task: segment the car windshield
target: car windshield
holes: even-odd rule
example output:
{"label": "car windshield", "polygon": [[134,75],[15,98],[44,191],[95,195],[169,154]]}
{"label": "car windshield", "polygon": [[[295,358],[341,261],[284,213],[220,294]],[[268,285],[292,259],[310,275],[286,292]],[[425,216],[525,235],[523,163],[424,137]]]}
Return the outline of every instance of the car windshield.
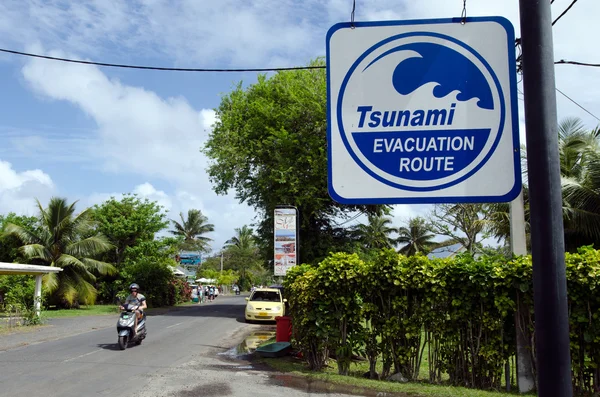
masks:
{"label": "car windshield", "polygon": [[280,296],[279,292],[273,291],[255,291],[250,300],[253,301],[261,301],[276,302],[280,302]]}

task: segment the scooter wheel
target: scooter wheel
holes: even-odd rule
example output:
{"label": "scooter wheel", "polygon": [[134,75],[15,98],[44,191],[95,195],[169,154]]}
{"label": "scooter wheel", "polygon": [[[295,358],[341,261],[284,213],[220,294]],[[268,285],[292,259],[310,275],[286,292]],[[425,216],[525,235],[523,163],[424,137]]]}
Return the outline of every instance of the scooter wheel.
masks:
{"label": "scooter wheel", "polygon": [[120,350],[124,350],[126,349],[128,344],[128,340],[127,336],[119,336],[118,342]]}

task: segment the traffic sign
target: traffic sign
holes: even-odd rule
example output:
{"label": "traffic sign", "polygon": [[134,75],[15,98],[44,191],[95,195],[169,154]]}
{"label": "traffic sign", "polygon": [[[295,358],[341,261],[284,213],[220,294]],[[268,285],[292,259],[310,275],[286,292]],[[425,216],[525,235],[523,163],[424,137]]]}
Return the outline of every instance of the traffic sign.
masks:
{"label": "traffic sign", "polygon": [[509,21],[500,17],[467,18],[463,25],[460,18],[428,20],[342,23],[332,26],[327,35],[328,147],[328,174],[329,192],[334,200],[346,204],[444,203],[461,202],[509,202],[521,192],[521,177],[514,37],[514,29]]}

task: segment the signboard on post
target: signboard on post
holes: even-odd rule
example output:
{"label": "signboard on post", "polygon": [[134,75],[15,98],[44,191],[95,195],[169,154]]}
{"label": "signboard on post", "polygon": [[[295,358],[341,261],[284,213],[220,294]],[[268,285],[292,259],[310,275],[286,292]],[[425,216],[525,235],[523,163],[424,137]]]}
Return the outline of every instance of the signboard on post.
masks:
{"label": "signboard on post", "polygon": [[274,276],[285,276],[288,269],[296,265],[297,261],[297,245],[298,241],[297,234],[297,209],[293,207],[280,207],[275,209],[274,216]]}
{"label": "signboard on post", "polygon": [[498,17],[467,18],[464,25],[459,19],[342,23],[332,26],[327,35],[328,149],[329,193],[334,200],[346,204],[450,203],[455,202],[509,202],[519,194],[521,187],[520,154],[513,27],[508,20]]}

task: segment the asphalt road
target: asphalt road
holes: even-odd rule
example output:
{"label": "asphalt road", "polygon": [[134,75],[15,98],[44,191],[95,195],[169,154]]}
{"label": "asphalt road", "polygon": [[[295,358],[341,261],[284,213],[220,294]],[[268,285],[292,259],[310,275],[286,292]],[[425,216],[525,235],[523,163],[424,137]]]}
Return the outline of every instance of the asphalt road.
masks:
{"label": "asphalt road", "polygon": [[[63,396],[146,396],[150,397],[169,396],[189,397],[196,396],[304,396],[312,394],[310,385],[257,366],[245,356],[235,355],[236,347],[249,332],[266,327],[262,325],[247,325],[243,317],[245,301],[242,296],[221,296],[213,302],[159,315],[148,315],[148,336],[140,346],[132,346],[122,352],[117,346],[116,315],[113,326],[58,339],[0,351],[0,396]],[[344,394],[326,394],[339,397]]]}

